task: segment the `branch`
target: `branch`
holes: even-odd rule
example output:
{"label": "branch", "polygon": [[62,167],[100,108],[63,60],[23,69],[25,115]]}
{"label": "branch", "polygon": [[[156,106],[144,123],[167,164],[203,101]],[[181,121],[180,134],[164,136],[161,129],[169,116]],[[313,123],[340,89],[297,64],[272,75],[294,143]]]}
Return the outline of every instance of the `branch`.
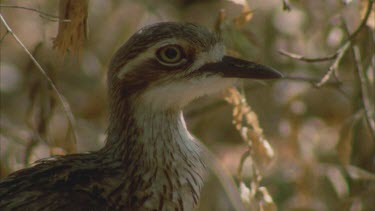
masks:
{"label": "branch", "polygon": [[59,17],[52,15],[51,15],[42,11],[32,8],[25,7],[21,6],[11,5],[6,5],[0,4],[0,8],[11,8],[27,10],[31,11],[36,12],[43,18],[47,19],[51,21],[66,22],[70,22],[70,20],[68,19],[62,19],[62,21]]}
{"label": "branch", "polygon": [[336,53],[336,57],[334,61],[326,73],[316,85],[318,88],[327,83],[332,74],[333,73],[338,70],[338,66],[343,57],[347,50],[350,45],[350,42],[346,42]]}
{"label": "branch", "polygon": [[[310,58],[300,55],[292,53],[287,52],[283,50],[279,50],[279,53],[285,56],[302,61],[307,62],[321,62],[335,59],[333,63],[329,68],[325,75],[322,78],[315,86],[319,88],[320,87],[327,83],[332,74],[333,73],[337,71],[340,62],[347,51],[349,46],[351,45],[351,42],[359,33],[365,26],[370,15],[372,6],[374,1],[375,0],[368,0],[368,4],[366,12],[364,17],[359,25],[353,33],[349,35],[347,39],[343,45],[333,54],[328,56],[315,58]],[[338,74],[335,74],[336,78],[337,78]]]}
{"label": "branch", "polygon": [[63,108],[65,114],[68,120],[69,126],[70,127],[72,131],[74,144],[74,147],[76,150],[77,136],[75,129],[75,119],[70,108],[69,104],[66,100],[63,95],[61,95],[54,83],[51,79],[47,74],[46,72],[26,47],[18,37],[12,30],[7,23],[3,17],[0,13],[0,18],[8,33],[10,33],[17,42],[24,50],[28,55],[29,57],[36,66],[39,71],[47,81],[48,84],[52,89],[57,96]]}
{"label": "branch", "polygon": [[311,58],[306,57],[298,54],[288,52],[284,50],[279,50],[278,52],[283,55],[291,58],[306,62],[322,62],[332,60],[336,58],[338,54],[338,52],[335,53],[331,55],[323,57]]}
{"label": "branch", "polygon": [[368,0],[368,4],[367,9],[365,15],[360,24],[352,34],[348,37],[347,41],[352,41],[365,26],[367,22],[372,10],[372,6],[374,2],[374,0]]}
{"label": "branch", "polygon": [[[359,50],[357,46],[353,46],[352,41],[352,39],[350,39],[348,26],[347,25],[345,21],[343,21],[344,29],[346,33],[347,33],[349,38],[348,40],[351,44],[352,55],[355,62],[355,66],[357,74],[359,79],[360,87],[360,93],[362,100],[363,108],[365,111],[365,118],[370,130],[370,134],[375,142],[375,116],[373,113],[373,109],[371,105],[370,98],[371,100],[370,95],[368,91],[367,83],[365,73],[361,64],[361,58]],[[372,6],[373,0],[369,0],[370,3],[369,6]]]}
{"label": "branch", "polygon": [[373,109],[371,105],[369,93],[366,85],[366,81],[365,74],[363,68],[361,64],[361,59],[359,50],[357,46],[353,46],[352,48],[353,54],[355,60],[355,64],[356,70],[358,75],[361,88],[360,90],[362,99],[362,101],[365,111],[365,118],[370,129],[371,134],[372,138],[375,142],[375,117],[373,113]]}
{"label": "branch", "polygon": [[[294,76],[287,76],[279,80],[289,80],[296,81],[307,82],[314,86],[315,87],[319,88],[320,87],[317,87],[317,83],[322,79],[316,78],[309,78]],[[327,85],[334,87],[340,87],[343,83],[340,81],[334,81],[330,82],[326,82],[326,86]]]}

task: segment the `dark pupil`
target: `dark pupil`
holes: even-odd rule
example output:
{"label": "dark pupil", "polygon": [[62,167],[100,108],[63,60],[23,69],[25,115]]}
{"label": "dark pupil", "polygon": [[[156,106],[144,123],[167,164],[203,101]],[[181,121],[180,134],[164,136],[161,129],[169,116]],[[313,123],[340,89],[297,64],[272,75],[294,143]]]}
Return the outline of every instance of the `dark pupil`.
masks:
{"label": "dark pupil", "polygon": [[177,52],[176,49],[172,48],[168,48],[167,50],[166,48],[165,55],[168,59],[173,59],[177,56]]}

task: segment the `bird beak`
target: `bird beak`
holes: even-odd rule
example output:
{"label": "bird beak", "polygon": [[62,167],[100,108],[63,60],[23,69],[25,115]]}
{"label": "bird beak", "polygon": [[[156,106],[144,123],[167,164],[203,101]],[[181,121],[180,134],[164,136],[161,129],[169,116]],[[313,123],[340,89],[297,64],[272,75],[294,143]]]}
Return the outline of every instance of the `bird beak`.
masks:
{"label": "bird beak", "polygon": [[248,61],[229,56],[224,56],[222,61],[214,63],[210,63],[203,65],[200,69],[205,72],[220,73],[223,77],[232,78],[243,78],[264,79],[271,79],[282,78],[283,76],[281,73],[274,69],[263,65]]}

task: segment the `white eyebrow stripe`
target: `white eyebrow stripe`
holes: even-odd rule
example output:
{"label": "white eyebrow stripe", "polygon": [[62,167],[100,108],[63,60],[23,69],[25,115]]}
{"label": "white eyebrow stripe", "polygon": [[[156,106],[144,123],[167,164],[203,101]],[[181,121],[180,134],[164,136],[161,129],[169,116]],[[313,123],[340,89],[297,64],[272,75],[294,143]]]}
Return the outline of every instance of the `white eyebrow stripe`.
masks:
{"label": "white eyebrow stripe", "polygon": [[159,48],[167,45],[172,45],[182,43],[180,42],[175,38],[169,38],[171,39],[167,39],[160,42],[155,45],[158,49]]}
{"label": "white eyebrow stripe", "polygon": [[156,50],[160,48],[161,47],[168,45],[174,45],[180,43],[176,38],[171,38],[162,41],[156,44],[140,54],[139,54],[134,58],[128,62],[121,68],[117,74],[118,79],[122,79],[126,73],[127,73],[137,65],[141,62],[154,57]]}
{"label": "white eyebrow stripe", "polygon": [[135,66],[141,62],[146,60],[146,59],[154,57],[154,52],[149,50],[146,51],[138,55],[134,58],[128,62],[122,67],[121,68],[117,74],[117,76],[119,79],[123,79],[124,75],[134,68]]}

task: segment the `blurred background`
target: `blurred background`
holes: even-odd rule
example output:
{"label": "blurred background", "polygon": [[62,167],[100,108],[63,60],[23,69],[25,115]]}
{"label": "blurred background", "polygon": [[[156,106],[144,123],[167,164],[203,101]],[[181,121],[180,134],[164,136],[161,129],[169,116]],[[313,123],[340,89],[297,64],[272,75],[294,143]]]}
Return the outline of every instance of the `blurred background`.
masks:
{"label": "blurred background", "polygon": [[[184,110],[189,130],[217,157],[221,172],[233,178],[245,204],[248,196],[256,205],[251,209],[278,210],[375,210],[375,127],[374,123],[375,25],[374,7],[369,7],[369,0],[284,1],[280,0],[122,0],[103,1],[99,0],[80,1],[86,6],[78,7],[76,23],[80,23],[73,37],[77,40],[70,46],[64,42],[63,31],[70,31],[64,27],[64,17],[57,18],[67,0],[58,1],[36,0],[2,0],[0,12],[6,22],[44,69],[68,104],[75,119],[75,125],[70,124],[61,102],[47,81],[2,22],[0,29],[1,62],[0,67],[0,177],[4,177],[16,170],[32,165],[36,160],[54,155],[98,150],[105,143],[108,108],[106,90],[106,70],[112,54],[137,30],[146,25],[162,21],[183,21],[199,23],[222,34],[229,54],[271,66],[285,74],[286,78],[269,82],[243,81],[239,86],[253,112],[257,115],[263,136],[273,149],[266,162],[256,164],[256,175],[261,176],[256,181],[256,190],[251,188],[254,183],[254,160],[261,160],[262,153],[251,156],[259,156],[240,164],[241,157],[249,148],[233,124],[232,106],[225,101],[222,94],[203,98],[195,101]],[[207,182],[203,191],[199,210],[235,210],[230,198],[231,193],[223,188],[225,181],[218,179],[218,172],[213,171]],[[241,165],[243,177],[239,177],[238,170]],[[248,190],[255,193],[245,195]],[[240,182],[245,188],[238,188]]]}

